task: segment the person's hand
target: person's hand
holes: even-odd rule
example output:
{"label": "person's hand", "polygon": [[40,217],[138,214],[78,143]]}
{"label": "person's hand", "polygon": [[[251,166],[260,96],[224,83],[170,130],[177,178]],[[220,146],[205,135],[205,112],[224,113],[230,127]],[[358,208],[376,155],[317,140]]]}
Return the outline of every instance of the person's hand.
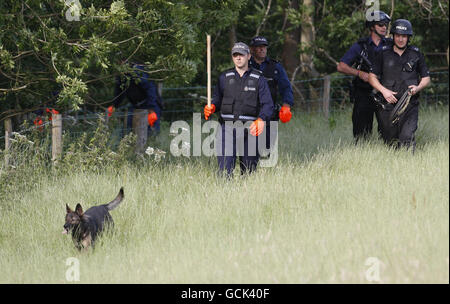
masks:
{"label": "person's hand", "polygon": [[43,122],[41,117],[39,116],[38,115],[34,121],[33,120],[34,125],[38,127],[38,126],[42,126]]}
{"label": "person's hand", "polygon": [[410,90],[408,94],[412,96],[416,94],[416,92],[417,94],[419,90],[418,86],[414,85],[411,85],[408,87]]}
{"label": "person's hand", "polygon": [[253,121],[249,128],[250,132],[250,134],[254,136],[258,136],[263,132],[265,123],[264,122],[261,118],[256,119],[258,120]]}
{"label": "person's hand", "polygon": [[49,115],[48,120],[51,121],[52,121],[52,115],[60,114],[58,113],[60,112],[54,109],[51,109],[51,110],[48,108],[46,108],[46,112],[50,114]]}
{"label": "person's hand", "polygon": [[158,118],[157,114],[153,111],[148,114],[148,124],[152,127],[153,127],[155,122],[156,122]]}
{"label": "person's hand", "polygon": [[358,73],[358,77],[365,82],[368,82],[369,78],[369,73],[365,72],[359,70]]}
{"label": "person's hand", "polygon": [[388,103],[393,104],[397,102],[397,100],[394,95],[398,93],[396,92],[394,92],[388,89],[386,89],[381,92],[382,93],[384,98]]}
{"label": "person's hand", "polygon": [[292,117],[292,114],[290,110],[290,106],[287,106],[283,105],[280,110],[279,114],[280,120],[284,123],[286,123],[290,121]]}
{"label": "person's hand", "polygon": [[114,108],[115,107],[111,106],[107,108],[108,117],[111,117],[113,112],[114,112]]}
{"label": "person's hand", "polygon": [[206,105],[204,108],[204,115],[206,120],[208,120],[211,114],[215,112],[216,108],[214,104],[211,104],[211,106]]}

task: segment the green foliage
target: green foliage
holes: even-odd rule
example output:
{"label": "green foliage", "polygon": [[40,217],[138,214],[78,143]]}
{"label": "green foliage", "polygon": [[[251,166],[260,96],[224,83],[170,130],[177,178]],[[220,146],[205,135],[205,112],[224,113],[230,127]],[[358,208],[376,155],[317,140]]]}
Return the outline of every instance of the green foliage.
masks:
{"label": "green foliage", "polygon": [[64,1],[28,1],[19,3],[11,0],[4,0],[0,5],[0,22],[2,29],[0,36],[0,59],[2,74],[0,74],[0,88],[7,93],[4,102],[0,103],[0,111],[38,107],[44,107],[50,104],[60,111],[78,109],[81,104],[86,104],[86,94],[91,100],[111,99],[114,76],[127,71],[123,64],[124,60],[143,63],[151,78],[164,81],[169,85],[176,85],[188,83],[195,77],[204,51],[204,33],[208,31],[213,32],[227,27],[241,6],[240,1],[163,1],[143,0],[130,2],[126,1],[99,1],[81,2],[81,10],[74,12],[79,15],[79,21],[75,21]]}
{"label": "green foliage", "polygon": [[109,168],[120,168],[125,165],[139,164],[138,160],[135,155],[136,137],[133,133],[126,135],[120,142],[117,151],[114,151],[114,147],[111,143],[111,134],[110,130],[103,120],[99,119],[97,122],[97,128],[90,136],[86,131],[78,138],[72,141],[65,152],[62,160],[57,166],[60,171],[65,172],[71,172],[75,170],[79,170],[91,172],[100,172]]}
{"label": "green foliage", "polygon": [[[449,249],[449,131],[448,106],[421,111],[416,152],[389,149],[374,135],[371,142],[354,146],[351,133],[350,112],[335,113],[336,127],[330,132],[328,122],[319,114],[295,114],[291,122],[280,126],[280,153],[277,166],[273,168],[260,168],[250,177],[236,175],[233,179],[225,181],[216,177],[217,162],[214,157],[201,161],[194,160],[166,162],[163,167],[154,165],[114,167],[91,171],[75,166],[63,175],[52,175],[52,169],[47,168],[30,178],[31,172],[0,172],[2,182],[14,179],[7,189],[0,183],[0,283],[68,283],[64,276],[70,268],[65,262],[68,257],[76,257],[80,262],[80,283],[350,283],[370,283],[365,275],[371,268],[366,262],[369,257],[376,257],[383,263],[380,272],[380,283],[448,283],[449,271],[447,260]],[[125,188],[125,200],[112,214],[115,225],[113,234],[100,237],[94,251],[79,252],[75,249],[71,237],[59,234],[64,223],[65,203],[73,208],[79,202],[85,209],[111,201],[121,186]],[[82,149],[91,144],[90,138],[84,137]],[[97,138],[106,131],[100,127]]]}
{"label": "green foliage", "polygon": [[[80,1],[79,22],[68,18],[69,8],[64,1],[38,0],[21,1],[5,0],[0,3],[0,23],[2,27],[0,34],[0,113],[18,113],[48,106],[62,111],[79,109],[81,105],[88,108],[108,105],[112,99],[114,79],[116,75],[129,72],[129,67],[123,64],[124,60],[142,63],[152,79],[164,82],[166,86],[206,85],[205,33],[212,34],[212,75],[215,82],[219,73],[232,65],[229,53],[232,41],[230,34],[234,30],[238,41],[249,42],[259,28],[259,34],[267,37],[270,43],[269,56],[280,60],[285,49],[286,33],[298,32],[306,25],[304,17],[312,14],[315,37],[311,47],[297,46],[297,56],[306,52],[313,57],[315,68],[321,74],[329,74],[336,71],[335,63],[328,57],[338,61],[349,47],[359,38],[368,34],[364,24],[365,6],[363,2],[340,0],[336,1],[318,0],[310,8],[301,1],[272,0],[268,11],[268,0],[175,0],[171,1],[155,0],[122,1],[116,0]],[[448,1],[403,1],[396,1],[392,19],[407,18],[412,22],[415,34],[412,41],[426,53],[444,53],[448,47]],[[446,66],[446,57],[440,56],[426,56],[430,68]],[[380,9],[391,14],[391,1],[384,0],[380,2]],[[288,5],[298,3],[298,9]],[[299,79],[307,76],[298,74]]]}

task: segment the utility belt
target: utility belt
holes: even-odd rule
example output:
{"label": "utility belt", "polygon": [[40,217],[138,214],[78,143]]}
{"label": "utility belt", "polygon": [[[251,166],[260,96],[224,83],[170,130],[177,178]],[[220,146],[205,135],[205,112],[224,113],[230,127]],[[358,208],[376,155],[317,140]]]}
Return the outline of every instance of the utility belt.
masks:
{"label": "utility belt", "polygon": [[254,116],[244,115],[239,115],[237,116],[233,114],[221,114],[221,118],[225,121],[244,121],[242,122],[249,121],[253,121],[257,119],[258,118]]}

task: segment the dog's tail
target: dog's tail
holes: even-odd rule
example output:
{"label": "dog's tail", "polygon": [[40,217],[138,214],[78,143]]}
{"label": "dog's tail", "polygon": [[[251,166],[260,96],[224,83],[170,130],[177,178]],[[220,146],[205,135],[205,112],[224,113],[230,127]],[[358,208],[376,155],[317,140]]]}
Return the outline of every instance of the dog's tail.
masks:
{"label": "dog's tail", "polygon": [[114,209],[120,204],[124,197],[124,194],[123,187],[121,187],[119,192],[115,199],[104,206],[110,211]]}

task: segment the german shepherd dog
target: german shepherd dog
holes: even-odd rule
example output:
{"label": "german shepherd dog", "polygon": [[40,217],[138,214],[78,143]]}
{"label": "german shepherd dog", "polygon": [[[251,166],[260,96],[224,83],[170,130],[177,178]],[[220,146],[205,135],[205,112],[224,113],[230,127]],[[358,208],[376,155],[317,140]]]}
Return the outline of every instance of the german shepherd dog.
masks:
{"label": "german shepherd dog", "polygon": [[109,212],[114,209],[120,204],[124,197],[123,186],[114,200],[106,204],[91,207],[84,213],[81,204],[76,205],[75,211],[71,210],[69,206],[66,204],[67,213],[65,219],[63,234],[67,234],[72,230],[72,239],[77,249],[86,249],[90,246],[94,247],[95,241],[98,235],[108,226],[113,227],[113,220]]}

